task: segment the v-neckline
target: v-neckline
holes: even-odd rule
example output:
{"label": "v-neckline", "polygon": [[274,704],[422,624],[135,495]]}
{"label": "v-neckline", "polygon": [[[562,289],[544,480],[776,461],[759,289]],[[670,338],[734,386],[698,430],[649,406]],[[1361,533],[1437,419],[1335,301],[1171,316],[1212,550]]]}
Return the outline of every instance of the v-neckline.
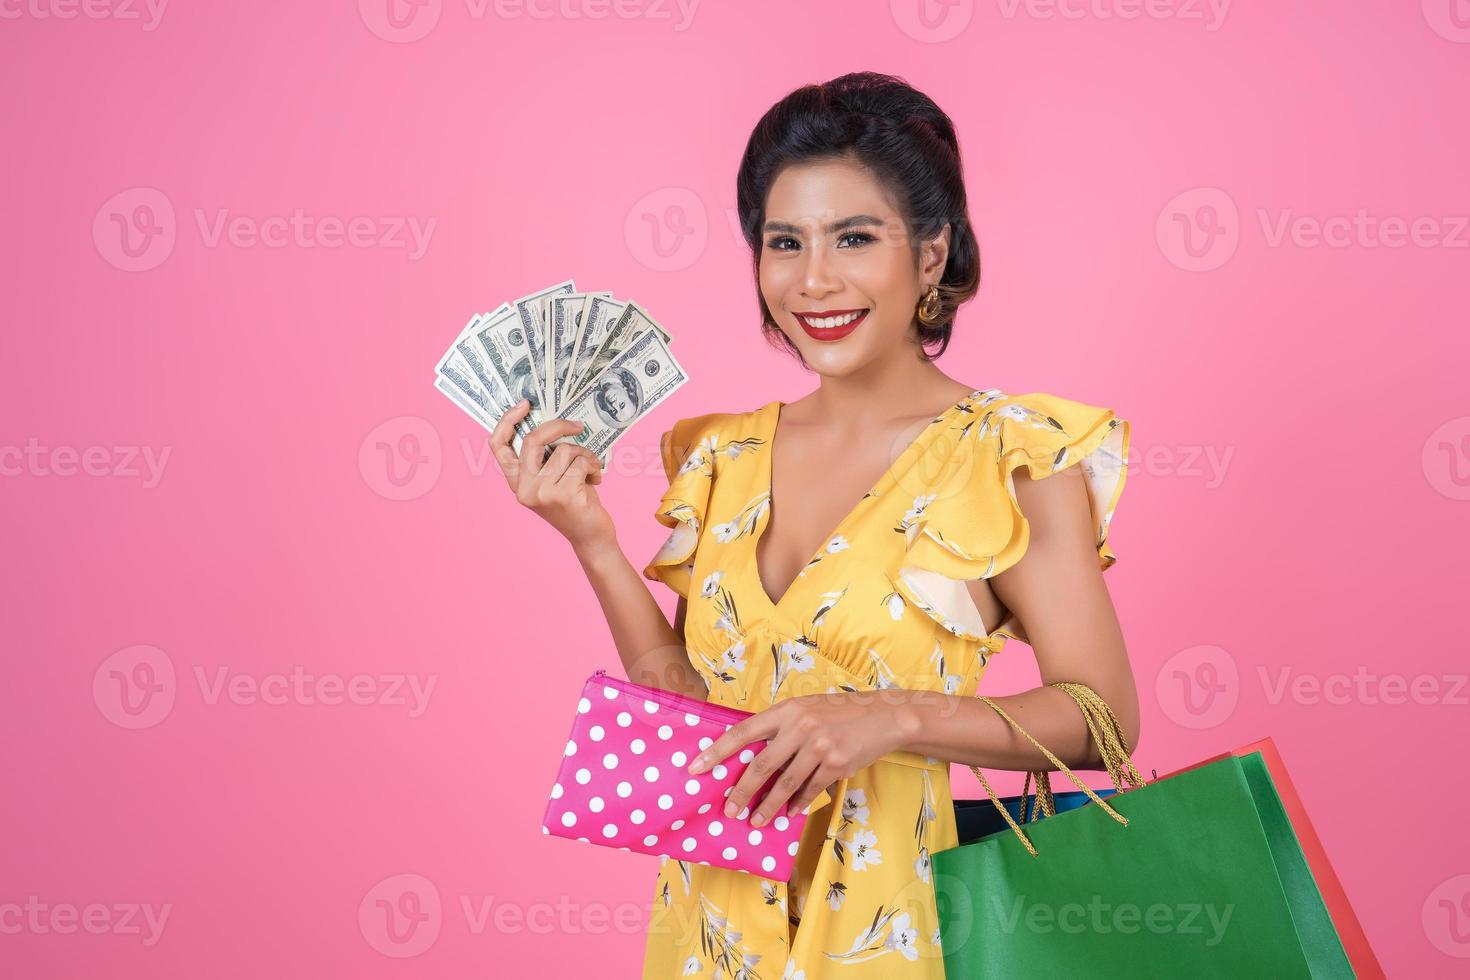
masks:
{"label": "v-neckline", "polygon": [[779,400],[769,402],[760,410],[765,420],[766,449],[763,466],[759,475],[764,485],[766,504],[751,535],[750,548],[750,561],[755,580],[755,590],[769,611],[780,611],[801,581],[806,571],[834,538],[840,535],[857,516],[869,499],[876,496],[912,453],[955,412],[981,394],[986,389],[975,389],[935,416],[905,447],[870,488],[823,538],[778,599],[772,599],[765,586],[760,570],[758,550],[772,517],[774,454],[775,439],[781,412],[787,403]]}

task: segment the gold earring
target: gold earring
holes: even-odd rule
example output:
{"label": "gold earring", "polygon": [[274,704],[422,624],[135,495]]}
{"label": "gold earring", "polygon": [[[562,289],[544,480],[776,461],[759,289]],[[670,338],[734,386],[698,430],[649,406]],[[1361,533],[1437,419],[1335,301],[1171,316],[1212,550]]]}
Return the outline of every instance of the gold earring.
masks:
{"label": "gold earring", "polygon": [[941,297],[937,286],[931,285],[917,307],[917,317],[926,324],[932,324],[938,320],[941,309]]}

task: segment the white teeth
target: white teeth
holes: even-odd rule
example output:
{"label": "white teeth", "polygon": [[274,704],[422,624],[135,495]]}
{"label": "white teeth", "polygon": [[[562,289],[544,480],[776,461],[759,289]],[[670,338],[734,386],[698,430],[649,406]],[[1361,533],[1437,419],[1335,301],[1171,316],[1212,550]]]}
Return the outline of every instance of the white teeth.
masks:
{"label": "white teeth", "polygon": [[834,317],[814,318],[802,316],[802,320],[810,326],[823,329],[828,329],[848,324],[862,316],[865,311],[857,312]]}

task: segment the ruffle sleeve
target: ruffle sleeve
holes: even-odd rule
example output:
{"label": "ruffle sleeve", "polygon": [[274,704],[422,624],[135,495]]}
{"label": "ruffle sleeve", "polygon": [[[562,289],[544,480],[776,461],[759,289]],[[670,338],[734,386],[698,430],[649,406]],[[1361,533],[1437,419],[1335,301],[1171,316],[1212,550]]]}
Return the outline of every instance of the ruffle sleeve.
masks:
{"label": "ruffle sleeve", "polygon": [[894,583],[895,590],[951,633],[1000,649],[1003,635],[1029,642],[1014,614],[987,630],[965,582],[969,579],[994,577],[1018,562],[1028,547],[1030,527],[1015,494],[1013,473],[1023,465],[1032,479],[1039,479],[1080,463],[1086,480],[1097,554],[1104,571],[1117,561],[1107,542],[1109,527],[1125,482],[1130,424],[1109,409],[1041,392],[1004,396],[976,407],[973,419],[954,433],[942,475],[916,504],[912,519],[906,527],[907,547]]}
{"label": "ruffle sleeve", "polygon": [[660,449],[668,486],[655,511],[655,519],[672,531],[642,571],[645,579],[661,581],[680,596],[688,597],[694,562],[693,558],[704,523],[713,479],[714,444],[705,432],[709,414],[679,420],[661,436]]}

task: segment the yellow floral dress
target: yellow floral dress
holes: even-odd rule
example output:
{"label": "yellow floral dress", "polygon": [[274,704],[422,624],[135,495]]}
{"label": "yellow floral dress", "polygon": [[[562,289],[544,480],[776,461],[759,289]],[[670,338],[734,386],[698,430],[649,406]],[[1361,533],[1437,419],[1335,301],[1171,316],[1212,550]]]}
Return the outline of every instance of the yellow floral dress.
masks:
{"label": "yellow floral dress", "polygon": [[[1012,394],[976,389],[931,421],[833,530],[782,597],[769,598],[758,577],[755,550],[769,513],[771,444],[782,402],[741,413],[715,413],[678,420],[660,446],[669,484],[655,515],[672,533],[643,571],[688,599],[684,638],[692,664],[706,681],[709,701],[754,712],[799,694],[898,687],[973,696],[989,659],[1010,638],[1028,641],[1015,616],[987,630],[964,583],[997,575],[1019,560],[1027,548],[1029,525],[1016,500],[1011,473],[1023,464],[1033,479],[1079,463],[1084,467],[1102,569],[1116,560],[1106,542],[1109,524],[1125,480],[1129,425],[1110,410],[1044,393]],[[801,980],[944,977],[929,858],[957,843],[947,761],[898,750],[879,759],[818,798],[806,825],[789,882],[662,856],[642,967],[645,980],[690,976],[734,980]]]}

